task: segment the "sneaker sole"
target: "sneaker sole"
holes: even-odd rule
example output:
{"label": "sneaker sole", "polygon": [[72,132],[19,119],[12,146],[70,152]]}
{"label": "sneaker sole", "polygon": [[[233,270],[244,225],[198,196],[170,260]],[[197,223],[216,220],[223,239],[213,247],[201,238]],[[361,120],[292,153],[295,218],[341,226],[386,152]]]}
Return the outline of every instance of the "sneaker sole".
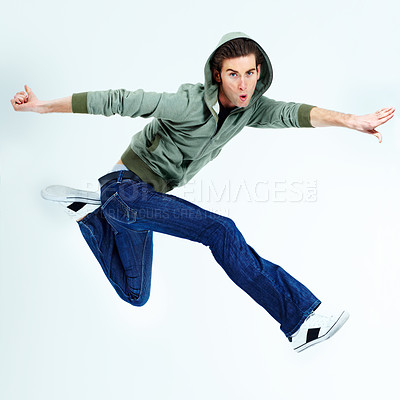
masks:
{"label": "sneaker sole", "polygon": [[340,329],[349,318],[349,313],[345,311],[342,312],[342,313],[335,323],[327,333],[319,338],[314,340],[299,347],[294,349],[296,352],[300,352],[312,346],[330,338],[331,337]]}
{"label": "sneaker sole", "polygon": [[60,185],[53,185],[41,190],[41,194],[42,198],[46,200],[64,203],[68,203],[79,202],[96,205],[100,205],[100,200],[97,192],[95,192],[80,190]]}

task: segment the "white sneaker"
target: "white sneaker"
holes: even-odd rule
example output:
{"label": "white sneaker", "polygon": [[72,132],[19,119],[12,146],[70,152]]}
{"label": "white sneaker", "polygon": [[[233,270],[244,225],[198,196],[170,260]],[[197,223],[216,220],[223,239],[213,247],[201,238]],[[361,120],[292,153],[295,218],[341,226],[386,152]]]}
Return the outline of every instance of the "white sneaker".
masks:
{"label": "white sneaker", "polygon": [[77,220],[81,219],[99,207],[101,203],[99,194],[98,192],[86,191],[72,188],[60,185],[54,185],[47,187],[40,192],[43,199],[55,202],[63,206],[65,211],[72,217]]}
{"label": "white sneaker", "polygon": [[349,313],[344,310],[333,315],[324,315],[313,312],[309,315],[300,328],[295,334],[288,338],[294,350],[300,352],[333,336],[343,325],[349,319]]}
{"label": "white sneaker", "polygon": [[92,191],[82,190],[71,188],[66,186],[58,185],[53,185],[42,189],[41,194],[42,198],[46,200],[54,201],[59,202],[70,202],[68,203],[76,202],[80,202],[88,204],[93,204],[100,205],[100,196],[98,192]]}

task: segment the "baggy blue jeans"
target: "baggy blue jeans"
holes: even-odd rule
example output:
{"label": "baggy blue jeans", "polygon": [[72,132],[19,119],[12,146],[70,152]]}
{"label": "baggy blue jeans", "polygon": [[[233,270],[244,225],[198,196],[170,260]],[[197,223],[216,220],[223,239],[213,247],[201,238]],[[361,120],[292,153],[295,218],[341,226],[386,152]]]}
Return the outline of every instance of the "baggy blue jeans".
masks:
{"label": "baggy blue jeans", "polygon": [[295,333],[310,313],[321,303],[307,288],[278,266],[264,259],[247,243],[233,221],[229,218],[213,213],[175,196],[155,191],[151,185],[142,181],[137,177],[125,179],[121,170],[118,178],[103,185],[101,189],[101,206],[78,223],[84,237],[101,266],[108,279],[120,297],[134,306],[143,306],[149,299],[152,268],[153,232],[159,232],[201,243],[209,248],[215,259],[231,279],[270,314],[279,323],[284,334],[288,337]]}

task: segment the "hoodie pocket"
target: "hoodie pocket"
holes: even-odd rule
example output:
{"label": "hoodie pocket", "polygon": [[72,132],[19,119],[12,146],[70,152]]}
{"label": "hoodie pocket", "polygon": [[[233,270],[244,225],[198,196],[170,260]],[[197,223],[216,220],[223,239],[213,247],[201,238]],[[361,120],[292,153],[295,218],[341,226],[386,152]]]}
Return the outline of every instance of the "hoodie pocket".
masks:
{"label": "hoodie pocket", "polygon": [[147,147],[147,149],[150,153],[154,151],[158,146],[161,140],[161,136],[158,134],[156,134],[155,139],[154,137],[153,141],[149,147]]}

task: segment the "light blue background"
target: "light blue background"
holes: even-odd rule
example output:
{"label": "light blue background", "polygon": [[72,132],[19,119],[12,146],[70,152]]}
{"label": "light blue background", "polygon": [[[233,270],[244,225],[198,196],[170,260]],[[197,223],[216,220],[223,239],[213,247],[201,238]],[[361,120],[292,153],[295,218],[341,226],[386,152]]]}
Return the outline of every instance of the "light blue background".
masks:
{"label": "light blue background", "polygon": [[[8,100],[27,83],[40,99],[54,99],[82,91],[124,88],[174,92],[181,83],[203,81],[203,64],[221,36],[228,31],[244,31],[260,42],[270,56],[275,74],[268,96],[279,100],[303,102],[343,112],[365,114],[386,106],[399,107],[400,77],[398,1],[353,1],[204,1],[194,4],[184,1],[26,1],[8,2],[0,16],[1,49],[0,236],[0,399],[8,399],[185,399],[325,399],[395,398],[398,394],[399,278],[399,175],[400,125],[398,116],[381,128],[383,144],[374,137],[341,128],[270,131],[247,129],[228,144],[219,157],[196,176],[194,185],[172,192],[234,219],[249,243],[264,257],[281,265],[310,288],[325,303],[345,307],[352,314],[348,323],[334,339],[300,354],[294,353],[273,319],[229,280],[204,246],[155,234],[154,273],[150,301],[138,310],[120,300],[107,281],[73,221],[69,220],[58,205],[45,203],[40,197],[40,188],[54,183],[95,189],[97,177],[107,172],[125,149],[132,135],[144,126],[146,120],[82,115],[15,113]],[[221,191],[229,184],[235,191],[245,182],[251,190],[259,182],[317,180],[317,201],[258,201],[242,193],[238,198],[209,199],[198,192],[201,184]]]}

